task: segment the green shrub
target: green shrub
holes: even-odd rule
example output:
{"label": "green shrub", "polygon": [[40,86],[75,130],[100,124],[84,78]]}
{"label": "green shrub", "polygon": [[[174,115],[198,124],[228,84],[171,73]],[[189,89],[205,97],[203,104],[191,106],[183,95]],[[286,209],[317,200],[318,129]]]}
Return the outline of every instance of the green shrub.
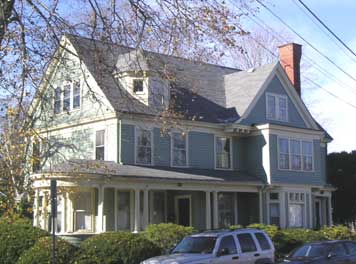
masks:
{"label": "green shrub", "polygon": [[[41,237],[34,245],[34,246],[29,249],[22,254],[18,260],[16,264],[35,264],[39,263],[43,264],[48,263],[48,264],[52,263],[52,237]],[[61,264],[70,263],[71,259],[76,251],[76,247],[75,247],[63,239],[57,238],[56,241],[56,263]]]}
{"label": "green shrub", "polygon": [[13,222],[8,219],[1,219],[0,224],[0,264],[7,264],[16,263],[17,260],[22,253],[32,247],[39,238],[48,235],[46,231],[33,227],[31,223],[27,220],[19,219]]}
{"label": "green shrub", "polygon": [[186,227],[170,223],[163,223],[159,224],[153,224],[148,226],[143,234],[146,238],[154,243],[163,250],[161,251],[164,252],[172,248],[186,236],[191,235],[194,231],[193,227]]}
{"label": "green shrub", "polygon": [[231,231],[240,229],[245,228],[241,225],[231,225],[229,228]]}
{"label": "green shrub", "polygon": [[346,239],[344,240],[353,239],[354,235],[350,230],[348,227],[340,225],[336,226],[330,227],[324,227],[318,231],[322,237],[327,240],[341,240]]}
{"label": "green shrub", "polygon": [[253,228],[262,230],[266,232],[270,237],[273,241],[273,239],[276,235],[278,232],[278,227],[274,225],[268,225],[257,223],[253,224],[251,224],[246,227],[249,228]]}
{"label": "green shrub", "polygon": [[137,264],[146,259],[155,256],[160,255],[161,249],[152,242],[148,240],[141,234],[134,234],[127,232],[110,232],[93,236],[82,242],[76,257],[74,263],[79,264],[119,264]]}

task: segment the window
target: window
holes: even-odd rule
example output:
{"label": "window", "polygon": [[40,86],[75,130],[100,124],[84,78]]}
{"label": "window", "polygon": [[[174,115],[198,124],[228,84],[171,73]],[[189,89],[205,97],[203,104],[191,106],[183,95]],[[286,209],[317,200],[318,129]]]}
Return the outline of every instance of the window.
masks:
{"label": "window", "polygon": [[58,87],[55,89],[54,102],[54,113],[56,114],[60,113],[62,109],[61,108],[61,89],[62,88]]}
{"label": "window", "polygon": [[269,218],[270,224],[278,226],[280,226],[280,208],[279,193],[270,193],[269,196]]}
{"label": "window", "polygon": [[219,227],[225,228],[226,227],[227,228],[234,224],[234,194],[232,193],[221,193],[221,191],[218,195],[218,205],[219,211],[218,209],[219,217]]}
{"label": "window", "polygon": [[130,230],[130,192],[128,191],[118,191],[117,196],[117,200],[118,198],[117,204],[118,208],[117,209],[117,226],[119,230]]}
{"label": "window", "polygon": [[105,130],[99,130],[101,131],[96,131],[95,149],[95,159],[98,160],[104,160],[105,158]]}
{"label": "window", "polygon": [[289,197],[288,209],[289,217],[289,226],[292,227],[303,227],[304,225],[304,206],[305,200],[304,193],[292,192],[290,192],[288,197]]}
{"label": "window", "polygon": [[80,106],[80,82],[76,81],[78,82],[74,82],[73,87],[73,109],[79,108]]}
{"label": "window", "polygon": [[338,244],[334,245],[330,252],[330,254],[334,255],[335,256],[340,256],[338,257],[345,256],[347,254],[345,248],[341,243],[336,243]]}
{"label": "window", "polygon": [[134,79],[133,82],[133,92],[136,93],[143,93],[143,79]]}
{"label": "window", "polygon": [[71,84],[70,86],[69,84],[64,86],[63,101],[63,111],[70,111],[70,105],[71,99],[70,101],[71,91]]}
{"label": "window", "polygon": [[268,241],[266,237],[263,233],[255,233],[255,236],[259,244],[261,249],[263,250],[267,250],[271,249],[270,243]]}
{"label": "window", "polygon": [[152,191],[151,194],[151,201],[150,208],[152,208],[152,210],[150,210],[150,223],[154,224],[158,224],[164,222],[165,222],[165,217],[166,211],[165,213],[166,205],[166,196],[165,192],[161,191]]}
{"label": "window", "polygon": [[143,164],[152,164],[152,147],[151,136],[151,132],[152,131],[138,128],[136,130],[136,163]]}
{"label": "window", "polygon": [[230,145],[231,143],[230,138],[224,137],[216,137],[216,143],[215,141],[216,147],[215,145],[216,157],[216,168],[223,169],[230,169],[231,167],[231,154]]}
{"label": "window", "polygon": [[36,140],[33,144],[32,157],[32,171],[35,172],[39,171],[41,168],[41,158],[40,147],[40,143],[37,141]]}
{"label": "window", "polygon": [[355,254],[356,252],[356,243],[352,242],[345,242],[344,245],[345,245],[347,249],[349,254]]}
{"label": "window", "polygon": [[267,110],[267,119],[281,121],[287,122],[288,120],[288,101],[286,96],[282,95],[270,94],[268,93],[266,97],[267,102],[266,106]]}
{"label": "window", "polygon": [[237,254],[237,251],[235,242],[233,236],[229,235],[222,238],[220,243],[219,250],[218,252],[220,253],[224,250],[225,255]]}
{"label": "window", "polygon": [[172,136],[172,166],[181,167],[187,166],[187,152],[186,135],[181,133],[173,133]]}
{"label": "window", "polygon": [[305,141],[296,139],[280,138],[278,139],[279,159],[279,169],[291,170],[298,171],[313,171],[313,146],[311,141]]}
{"label": "window", "polygon": [[252,237],[251,234],[246,233],[244,234],[237,234],[237,236],[241,249],[242,253],[253,252],[257,251],[257,249]]}
{"label": "window", "polygon": [[92,192],[88,191],[89,192],[80,192],[74,200],[75,231],[85,230],[89,230],[92,231]]}

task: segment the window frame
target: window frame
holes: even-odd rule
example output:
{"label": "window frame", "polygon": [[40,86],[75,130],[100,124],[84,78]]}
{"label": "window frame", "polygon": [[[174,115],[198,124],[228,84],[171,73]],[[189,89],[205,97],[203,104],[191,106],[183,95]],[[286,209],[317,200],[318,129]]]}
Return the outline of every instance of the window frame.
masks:
{"label": "window frame", "polygon": [[76,216],[76,212],[80,212],[82,211],[86,212],[83,210],[76,210],[75,207],[75,201],[72,200],[73,220],[72,225],[73,223],[73,229],[74,233],[86,233],[91,232],[89,233],[94,233],[96,228],[95,225],[96,225],[95,214],[95,190],[91,188],[87,188],[89,189],[83,189],[78,192],[79,194],[84,193],[88,193],[92,196],[90,197],[91,203],[90,209],[91,217],[91,229],[81,229],[77,230],[76,227],[77,223]]}
{"label": "window frame", "polygon": [[[280,192],[275,191],[273,192],[268,192],[267,195],[267,202],[268,206],[267,215],[267,220],[268,224],[271,224],[270,204],[278,204],[279,208],[279,228],[281,225],[281,220],[282,214],[281,201],[282,193]],[[278,200],[276,199],[271,199],[270,195],[272,194],[278,194]]]}
{"label": "window frame", "polygon": [[[266,119],[268,120],[272,120],[282,122],[289,122],[289,106],[288,97],[287,95],[279,94],[268,92],[267,91],[265,96],[266,112]],[[269,114],[268,96],[273,96],[275,99],[275,114],[275,118],[269,117],[268,112]],[[281,119],[280,116],[280,108],[279,103],[280,99],[285,99],[286,101],[286,120]]]}
{"label": "window frame", "polygon": [[[56,86],[54,90],[53,103],[53,109],[54,115],[60,115],[77,111],[81,109],[82,105],[82,81],[78,80],[74,80],[76,81],[65,81],[60,85]],[[65,99],[64,94],[64,87],[69,85],[70,86],[69,93],[69,108],[70,109],[66,110],[64,104]],[[79,98],[79,106],[75,107],[74,106],[74,85],[77,83],[79,87]],[[56,100],[56,96],[55,93],[56,89],[60,89],[60,100]],[[60,102],[60,111],[58,112],[55,111],[55,106],[58,101]]]}
{"label": "window frame", "polygon": [[171,148],[171,154],[170,161],[171,167],[184,168],[188,168],[189,166],[189,134],[187,131],[184,135],[185,139],[186,163],[185,165],[175,165],[174,162],[174,134],[182,134],[182,133],[174,131],[170,134]]}
{"label": "window frame", "polygon": [[[214,136],[214,169],[217,170],[233,170],[233,151],[232,136],[229,136],[217,134],[215,135]],[[228,168],[223,168],[217,167],[217,138],[224,138],[229,139],[230,143],[230,151],[229,155],[230,161],[230,167]]]}
{"label": "window frame", "polygon": [[[288,205],[287,216],[286,216],[289,228],[302,228],[306,227],[308,221],[307,216],[307,194],[305,191],[297,190],[293,190],[286,192],[287,194],[287,203]],[[301,205],[302,207],[302,225],[300,226],[291,226],[290,223],[290,218],[289,209],[291,204],[297,205]]]}
{"label": "window frame", "polygon": [[[82,105],[82,85],[81,81],[77,80],[79,81],[75,81],[71,82],[71,100],[71,111],[73,111],[81,109]],[[75,96],[79,96],[79,106],[75,107],[74,106],[74,100]],[[79,92],[79,94],[77,95],[74,94],[74,90],[75,84],[78,84]]]}
{"label": "window frame", "polygon": [[[63,85],[62,90],[63,95],[62,98],[62,112],[66,113],[71,112],[72,108],[72,101],[71,103],[72,97],[72,87],[71,83],[68,82]],[[68,94],[66,97],[66,88],[68,88]],[[69,103],[67,106],[66,101],[70,102]],[[68,109],[65,108],[68,107]]]}
{"label": "window frame", "polygon": [[[107,155],[106,154],[106,141],[107,143],[106,137],[107,133],[105,128],[98,128],[95,130],[94,137],[94,160],[98,160],[96,158],[97,147],[103,147],[104,149],[104,158],[103,160],[105,161]],[[96,137],[98,132],[101,132],[99,131],[104,131],[104,144],[102,145],[97,146],[96,143]]]}
{"label": "window frame", "polygon": [[[154,164],[154,132],[152,127],[144,128],[138,127],[140,126],[135,126],[134,133],[134,163],[137,165],[144,165],[153,166]],[[151,162],[149,163],[144,163],[138,162],[137,157],[138,151],[137,153],[138,142],[137,138],[138,134],[138,130],[145,130],[150,132],[151,146]]]}
{"label": "window frame", "polygon": [[[137,78],[132,78],[132,93],[135,95],[141,95],[145,94],[145,79],[142,77],[143,78],[139,77],[135,77]],[[135,82],[137,81],[142,81],[142,91],[136,91],[135,93]]]}
{"label": "window frame", "polygon": [[[313,139],[309,139],[293,137],[285,136],[277,136],[277,154],[278,170],[285,171],[304,172],[311,173],[315,172],[315,162],[314,147],[314,143]],[[292,169],[292,156],[293,154],[291,150],[291,141],[299,141],[300,145],[301,169],[300,167],[299,171],[298,169]],[[289,158],[288,156],[289,168],[287,169],[285,168],[281,168],[280,157],[281,152],[280,151],[280,147],[279,143],[280,139],[283,139],[288,140],[288,148],[289,154],[288,152]],[[312,158],[312,169],[310,170],[304,170],[304,162],[302,157],[307,156]],[[303,148],[302,146],[303,142],[307,142],[311,144],[311,155],[303,155]],[[286,153],[281,153],[284,154]]]}

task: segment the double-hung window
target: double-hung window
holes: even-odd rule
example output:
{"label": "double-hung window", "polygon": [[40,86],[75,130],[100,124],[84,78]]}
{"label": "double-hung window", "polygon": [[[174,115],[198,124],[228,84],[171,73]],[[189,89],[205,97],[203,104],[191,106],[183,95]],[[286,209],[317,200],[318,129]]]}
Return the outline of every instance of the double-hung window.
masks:
{"label": "double-hung window", "polygon": [[61,102],[61,88],[59,87],[57,87],[54,92],[54,113],[56,114],[60,113],[62,109],[61,106],[62,105]]}
{"label": "double-hung window", "polygon": [[95,148],[95,159],[98,160],[104,160],[105,158],[105,130],[98,130],[100,131],[96,131]]}
{"label": "double-hung window", "polygon": [[308,141],[296,139],[280,138],[278,140],[278,146],[279,154],[278,152],[279,162],[279,169],[287,170],[302,171],[313,171],[313,145],[312,141]]}
{"label": "double-hung window", "polygon": [[140,128],[136,128],[136,163],[141,164],[151,165],[152,163],[152,137],[151,130],[144,129]]}
{"label": "double-hung window", "polygon": [[267,119],[272,120],[274,120],[286,122],[288,121],[288,100],[286,96],[282,95],[273,94],[267,93],[266,97],[266,101]]}
{"label": "double-hung window", "polygon": [[187,146],[186,135],[181,133],[172,133],[172,166],[177,167],[183,167],[187,166]]}
{"label": "double-hung window", "polygon": [[215,167],[219,169],[230,169],[231,167],[231,139],[227,137],[216,137],[215,142]]}
{"label": "double-hung window", "polygon": [[71,86],[72,85],[68,84],[64,86],[63,97],[63,111],[70,111],[71,107]]}
{"label": "double-hung window", "polygon": [[272,225],[280,226],[280,206],[279,193],[269,193],[269,223]]}

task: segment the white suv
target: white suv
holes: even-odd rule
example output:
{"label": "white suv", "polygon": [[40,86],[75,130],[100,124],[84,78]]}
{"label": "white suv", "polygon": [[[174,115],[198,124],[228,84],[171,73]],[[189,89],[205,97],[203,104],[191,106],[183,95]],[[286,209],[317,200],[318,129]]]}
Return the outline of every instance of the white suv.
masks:
{"label": "white suv", "polygon": [[263,231],[255,229],[240,229],[235,231],[211,231],[192,235],[185,238],[173,249],[172,254],[168,255],[151,258],[142,262],[141,264],[231,264],[235,263],[244,264],[269,264],[274,263],[274,256],[275,250],[272,242],[268,235]]}

